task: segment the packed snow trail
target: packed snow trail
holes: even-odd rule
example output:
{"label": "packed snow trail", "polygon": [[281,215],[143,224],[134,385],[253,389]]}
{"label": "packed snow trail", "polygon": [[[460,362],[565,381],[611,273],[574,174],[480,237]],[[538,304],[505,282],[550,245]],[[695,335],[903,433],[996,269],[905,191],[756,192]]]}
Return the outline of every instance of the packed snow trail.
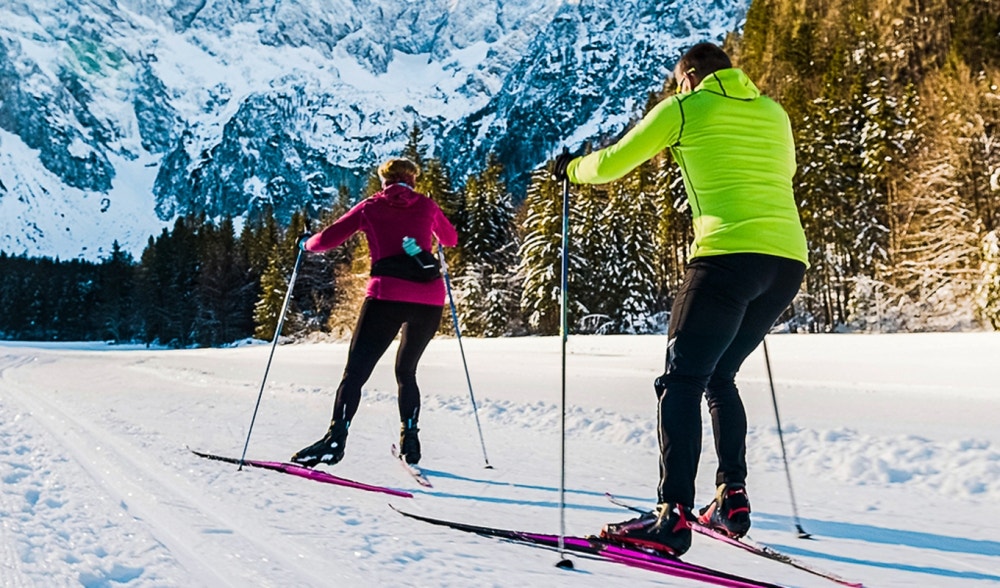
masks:
{"label": "packed snow trail", "polygon": [[[554,554],[438,530],[394,514],[380,495],[208,462],[189,453],[187,446],[238,455],[242,448],[267,352],[266,346],[175,351],[86,346],[6,344],[0,350],[0,586],[266,586],[567,585],[604,588],[609,584],[692,586],[691,582],[600,561],[578,560],[575,572],[556,569]],[[762,357],[752,356],[738,379],[749,414],[748,457],[755,538],[797,559],[871,586],[1000,587],[1000,539],[983,521],[1000,519],[1000,461],[995,358],[1000,355],[1000,338],[992,334],[885,336],[780,336],[769,341],[788,450],[803,525],[817,541],[796,540]],[[413,492],[408,508],[503,528],[558,529],[559,343],[555,337],[464,341],[493,470],[485,469],[455,339],[434,340],[422,359],[421,463],[435,487],[422,488],[385,453],[400,431],[391,362],[381,364],[366,387],[343,460],[329,473]],[[655,400],[650,383],[662,363],[663,337],[570,337],[569,354],[566,532],[585,536],[629,515],[605,500],[608,490],[632,503],[652,504],[657,472]],[[248,452],[249,458],[281,461],[325,432],[347,343],[279,346]],[[821,586],[827,581],[696,535],[686,561],[788,586]],[[697,498],[708,502],[715,487],[708,420]]]}
{"label": "packed snow trail", "polygon": [[[247,559],[267,568],[264,573],[283,575],[294,585],[321,585],[325,578],[299,565],[294,555],[309,551],[308,545],[291,543],[273,529],[253,523],[237,503],[204,497],[201,490],[179,475],[172,473],[137,447],[93,423],[63,411],[39,395],[4,386],[8,396],[25,410],[57,444],[54,451],[82,469],[86,483],[93,483],[108,502],[117,504],[120,510],[115,516],[139,521],[146,531],[202,583],[213,586],[244,586],[259,583],[262,578]],[[107,580],[118,582],[129,579],[122,574],[141,575],[141,569],[114,564]],[[236,558],[218,552],[214,538],[221,534],[227,535],[227,549],[235,548],[240,557]],[[314,552],[311,556],[319,561],[324,556]]]}

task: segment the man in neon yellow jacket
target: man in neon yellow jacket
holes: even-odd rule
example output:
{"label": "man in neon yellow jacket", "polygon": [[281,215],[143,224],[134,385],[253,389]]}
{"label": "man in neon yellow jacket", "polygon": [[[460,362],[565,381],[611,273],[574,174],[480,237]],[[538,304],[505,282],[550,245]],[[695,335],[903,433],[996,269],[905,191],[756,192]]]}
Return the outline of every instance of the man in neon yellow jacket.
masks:
{"label": "man in neon yellow jacket", "polygon": [[582,157],[559,156],[553,173],[574,183],[604,183],[621,177],[667,148],[681,169],[692,212],[694,237],[684,280],[674,300],[669,325],[665,372],[653,383],[659,400],[660,478],[657,509],[653,513],[603,527],[603,537],[679,555],[690,547],[696,476],[701,449],[701,396],[707,397],[719,461],[715,499],[700,513],[699,520],[735,538],[744,535],[750,527],[750,506],[746,491],[746,415],[734,379],[743,361],[758,345],[798,291],[807,266],[807,246],[791,186],[795,168],[794,142],[788,116],[776,102],[762,95],[745,73],[733,67],[725,51],[711,43],[699,43],[683,55],[674,70],[679,92],[658,104],[616,144]]}

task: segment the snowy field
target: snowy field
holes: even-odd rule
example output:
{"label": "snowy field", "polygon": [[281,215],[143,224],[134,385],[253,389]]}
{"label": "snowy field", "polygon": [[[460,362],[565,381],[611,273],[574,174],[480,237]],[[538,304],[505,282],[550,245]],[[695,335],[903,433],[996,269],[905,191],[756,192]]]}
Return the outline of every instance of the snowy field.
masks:
{"label": "snowy field", "polygon": [[[394,498],[196,458],[187,448],[240,456],[270,345],[222,349],[167,351],[96,346],[0,344],[0,586],[303,586],[693,586],[697,584],[615,564],[575,558],[575,571],[556,569],[557,553],[469,535],[406,519],[388,509],[387,502],[427,515],[540,532],[559,532],[560,346],[558,337],[465,341],[488,457],[495,468],[486,470],[455,339],[437,338],[427,351],[419,375],[424,399],[421,423],[425,468],[435,487],[419,488],[388,454],[399,428],[391,363],[386,357],[368,384],[338,475],[412,491],[415,498]],[[752,537],[809,563],[873,587],[1000,586],[1000,333],[890,335],[776,335],[768,341],[801,523],[817,540],[797,539],[762,352],[750,356],[739,379],[749,416],[749,492],[754,507]],[[571,337],[568,361],[566,527],[569,534],[596,533],[602,524],[631,516],[605,500],[605,491],[651,507],[657,479],[654,379],[662,370],[665,336]],[[346,352],[344,342],[279,346],[250,442],[248,457],[280,461],[324,434]],[[696,535],[687,560],[788,586],[835,586],[835,584]],[[714,461],[707,418],[698,504],[711,500]]]}

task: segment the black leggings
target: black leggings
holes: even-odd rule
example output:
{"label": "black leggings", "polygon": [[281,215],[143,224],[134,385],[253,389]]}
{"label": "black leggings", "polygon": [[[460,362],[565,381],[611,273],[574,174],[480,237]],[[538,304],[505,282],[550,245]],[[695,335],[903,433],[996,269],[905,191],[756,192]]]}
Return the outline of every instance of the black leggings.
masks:
{"label": "black leggings", "polygon": [[336,395],[334,406],[333,420],[351,421],[359,407],[362,387],[370,376],[378,362],[402,327],[402,333],[395,364],[395,375],[399,387],[398,402],[401,422],[411,418],[415,423],[419,417],[420,395],[416,380],[417,365],[422,354],[439,327],[443,307],[405,302],[380,300],[369,298],[363,303],[356,327],[353,333],[346,367]]}
{"label": "black leggings", "polygon": [[747,473],[745,444],[747,429],[746,413],[735,384],[735,376],[743,362],[759,344],[798,291],[806,266],[799,261],[762,254],[740,253],[697,258],[688,263],[684,281],[673,304],[669,325],[666,369],[655,385],[659,399],[660,468],[659,501],[694,506],[696,476],[701,449],[701,398],[704,393],[708,401],[719,464],[715,483],[744,483]]}

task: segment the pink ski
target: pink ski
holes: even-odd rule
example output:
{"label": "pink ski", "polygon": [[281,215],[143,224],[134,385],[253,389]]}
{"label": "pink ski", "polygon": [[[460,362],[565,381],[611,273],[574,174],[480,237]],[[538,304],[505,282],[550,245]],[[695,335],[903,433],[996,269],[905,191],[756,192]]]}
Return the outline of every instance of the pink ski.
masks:
{"label": "pink ski", "polygon": [[[402,490],[364,483],[337,476],[321,471],[286,462],[250,460],[243,460],[242,464],[252,467],[274,471],[308,479],[319,482],[331,484],[365,491],[383,493],[401,497],[412,498],[412,494]],[[228,457],[205,453],[192,450],[194,454],[200,457],[212,460],[235,464],[241,464],[241,459]]]}
{"label": "pink ski", "polygon": [[422,486],[429,488],[433,487],[431,483],[426,477],[423,472],[422,469],[415,465],[407,463],[399,452],[397,446],[393,443],[391,450],[393,456],[401,465],[404,469],[416,482]]}
{"label": "pink ski", "polygon": [[[845,579],[835,574],[820,569],[780,552],[769,546],[754,541],[748,537],[737,539],[717,531],[695,520],[691,525],[692,530],[700,534],[728,544],[753,554],[786,564],[803,571],[824,578],[833,582],[854,588],[864,588],[862,583]],[[614,504],[635,512],[641,513],[648,512],[642,508],[629,504],[606,492],[606,497]]]}

